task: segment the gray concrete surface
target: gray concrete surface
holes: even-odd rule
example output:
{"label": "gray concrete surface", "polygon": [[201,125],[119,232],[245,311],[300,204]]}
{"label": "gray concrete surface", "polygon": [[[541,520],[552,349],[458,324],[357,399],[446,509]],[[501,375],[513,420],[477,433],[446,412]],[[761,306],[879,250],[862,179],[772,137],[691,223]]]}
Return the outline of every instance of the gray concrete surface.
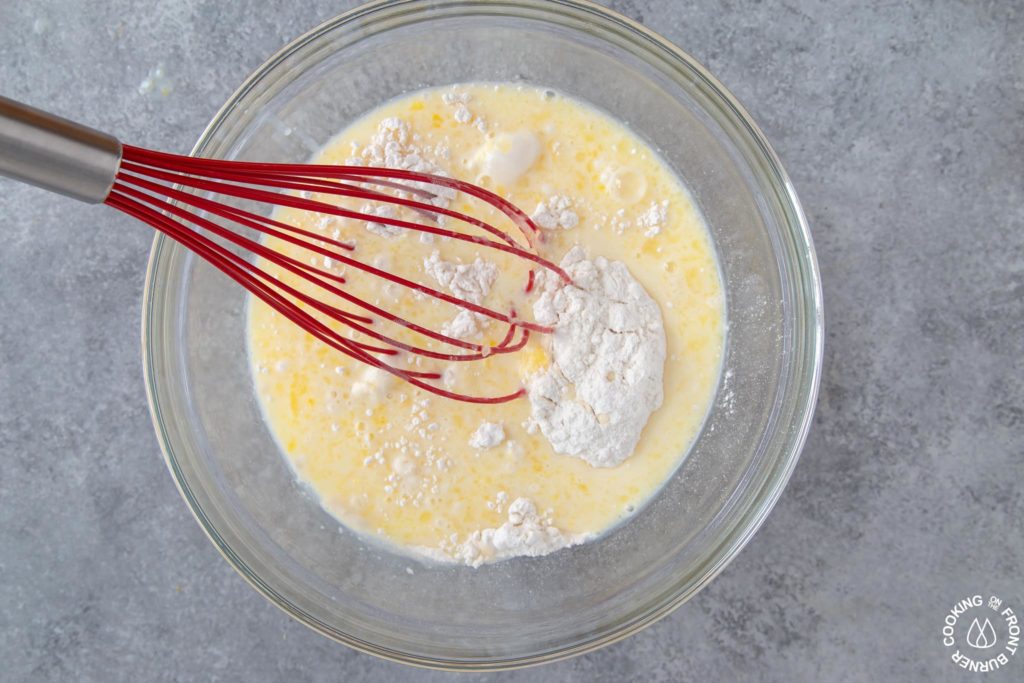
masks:
{"label": "gray concrete surface", "polygon": [[[760,121],[793,177],[813,226],[824,279],[829,326],[821,401],[805,453],[789,488],[757,537],[712,585],[679,611],[636,637],[590,655],[538,669],[465,678],[510,681],[897,681],[1024,680],[1024,651],[995,675],[956,670],[940,637],[949,606],[967,594],[995,594],[1024,612],[1024,366],[1024,7],[1018,2],[686,2],[626,0],[612,6],[664,33],[715,71]],[[0,180],[0,680],[441,681],[455,676],[389,664],[338,646],[294,623],[246,586],[208,544],[179,497],[159,455],[145,403],[138,347],[141,286],[151,234],[125,218]],[[306,0],[288,2],[5,0],[0,4],[0,92],[79,118],[142,145],[184,152],[237,84],[281,44],[353,3]],[[144,77],[162,63],[167,77],[150,93],[138,92]]]}

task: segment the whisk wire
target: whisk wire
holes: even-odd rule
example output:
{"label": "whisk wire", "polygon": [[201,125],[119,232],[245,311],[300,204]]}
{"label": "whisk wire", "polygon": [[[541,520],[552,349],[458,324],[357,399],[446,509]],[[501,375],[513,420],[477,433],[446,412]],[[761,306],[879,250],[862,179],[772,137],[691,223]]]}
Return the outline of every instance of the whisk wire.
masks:
{"label": "whisk wire", "polygon": [[[524,389],[496,396],[475,396],[439,386],[440,372],[419,370],[385,361],[402,353],[443,361],[472,361],[523,349],[532,332],[551,332],[550,327],[519,318],[514,308],[506,313],[460,298],[353,258],[352,244],[197,194],[203,192],[390,226],[457,240],[512,254],[570,281],[563,269],[534,253],[536,226],[520,209],[490,191],[455,179],[409,171],[351,166],[273,164],[197,159],[125,146],[123,163],[105,203],[147,223],[195,252],[274,309],[322,342],[356,360],[386,372],[436,395],[472,403],[501,403],[524,394]],[[464,310],[506,324],[505,336],[496,344],[484,345],[460,339],[405,319],[344,290],[346,277],[291,257],[237,231],[239,225]],[[517,226],[528,246],[524,248],[505,231],[462,212],[430,203],[437,195],[423,188],[433,186],[459,191],[488,203]],[[316,193],[400,206],[437,221],[440,215],[486,231],[491,237],[350,209],[310,198]],[[368,312],[366,316],[331,304],[288,284],[209,236],[218,238],[275,265],[332,296]],[[460,350],[456,353],[440,351],[401,340],[372,327],[377,321],[371,315]],[[344,336],[305,309],[302,305],[343,325],[350,332]],[[368,184],[397,191],[395,195],[352,184]],[[531,266],[525,290],[533,289],[536,273]],[[206,212],[212,219],[196,214],[196,210]],[[361,334],[373,343],[354,337]]]}
{"label": "whisk wire", "polygon": [[394,375],[411,384],[439,396],[465,402],[484,404],[492,404],[511,401],[525,394],[524,388],[503,395],[482,397],[450,391],[429,381],[441,379],[441,374],[435,371],[427,372],[401,368],[388,364],[375,357],[372,353],[397,354],[395,349],[381,349],[341,336],[252,275],[247,270],[259,270],[248,261],[206,237],[186,228],[182,224],[131,198],[112,192],[107,204],[149,224],[169,237],[176,240],[212,264],[291,321],[304,329],[323,343],[363,363]]}

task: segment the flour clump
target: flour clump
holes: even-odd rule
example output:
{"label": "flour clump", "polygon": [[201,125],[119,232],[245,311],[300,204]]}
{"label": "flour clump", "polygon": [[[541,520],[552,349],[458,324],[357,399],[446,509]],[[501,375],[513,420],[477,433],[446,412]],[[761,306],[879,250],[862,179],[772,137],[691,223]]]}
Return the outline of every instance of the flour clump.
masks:
{"label": "flour clump", "polygon": [[500,527],[474,531],[460,541],[457,534],[442,541],[438,548],[417,548],[422,555],[438,561],[451,562],[477,567],[484,563],[520,556],[537,557],[590,540],[595,534],[568,534],[555,527],[548,515],[539,513],[534,502],[530,498],[518,497],[508,506],[507,519]]}
{"label": "flour clump", "polygon": [[[442,176],[448,175],[443,168],[429,157],[444,157],[448,150],[441,145],[431,148],[421,144],[420,137],[412,132],[408,123],[398,117],[387,117],[380,122],[376,131],[367,144],[361,147],[353,143],[353,156],[346,160],[346,165],[379,166]],[[416,194],[416,199],[441,207],[447,207],[456,195],[456,191],[449,187],[416,181],[396,181],[397,185],[430,192],[429,199]],[[369,220],[366,226],[368,230],[384,237],[394,237],[403,234],[403,229]],[[394,206],[383,204],[371,211],[372,205],[363,207],[361,211],[385,218],[395,218]],[[395,191],[395,197],[412,198],[413,194],[399,189]],[[438,217],[438,225],[443,223],[442,217]]]}
{"label": "flour clump", "polygon": [[654,202],[637,218],[637,226],[645,230],[645,236],[650,237],[655,237],[660,233],[667,220],[668,214],[668,202],[664,201],[660,203]]}
{"label": "flour clump", "polygon": [[[498,276],[498,270],[494,263],[477,258],[470,264],[455,263],[441,259],[438,251],[434,250],[423,264],[424,271],[443,288],[448,290],[456,297],[475,304],[481,304],[490,292],[492,287]],[[465,340],[478,336],[481,331],[481,326],[486,323],[486,317],[462,308],[454,318],[443,325],[441,332],[448,336]]]}
{"label": "flour clump", "polygon": [[579,224],[579,217],[572,208],[572,201],[564,195],[554,195],[545,202],[538,204],[531,217],[537,225],[546,230],[565,229],[572,229]]}
{"label": "flour clump", "polygon": [[458,339],[467,340],[479,336],[481,319],[483,317],[468,310],[462,308],[453,319],[443,324],[441,330],[442,334]]}
{"label": "flour clump", "polygon": [[441,259],[438,251],[434,250],[423,263],[424,271],[429,275],[442,287],[447,289],[456,297],[479,305],[489,293],[498,275],[498,269],[495,264],[477,257],[472,264],[455,263]]}
{"label": "flour clump", "polygon": [[662,404],[666,344],[663,321],[659,307],[623,263],[599,257],[589,261],[582,247],[573,247],[560,262],[573,281],[569,286],[552,276],[542,278],[542,293],[532,308],[538,323],[555,327],[551,337],[552,362],[548,368],[529,379],[527,387],[533,421],[558,453],[578,457],[595,467],[615,467],[631,455],[651,414]]}
{"label": "flour clump", "polygon": [[475,432],[471,435],[469,443],[470,446],[477,449],[488,449],[500,445],[505,439],[505,434],[502,423],[482,422]]}

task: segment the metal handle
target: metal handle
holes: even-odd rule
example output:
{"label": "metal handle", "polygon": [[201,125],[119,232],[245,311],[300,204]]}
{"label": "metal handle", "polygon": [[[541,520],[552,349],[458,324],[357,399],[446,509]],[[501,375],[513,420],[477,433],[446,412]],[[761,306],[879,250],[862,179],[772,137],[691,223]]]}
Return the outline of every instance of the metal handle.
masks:
{"label": "metal handle", "polygon": [[0,174],[90,203],[102,203],[108,196],[121,162],[122,145],[116,138],[95,130],[0,96]]}

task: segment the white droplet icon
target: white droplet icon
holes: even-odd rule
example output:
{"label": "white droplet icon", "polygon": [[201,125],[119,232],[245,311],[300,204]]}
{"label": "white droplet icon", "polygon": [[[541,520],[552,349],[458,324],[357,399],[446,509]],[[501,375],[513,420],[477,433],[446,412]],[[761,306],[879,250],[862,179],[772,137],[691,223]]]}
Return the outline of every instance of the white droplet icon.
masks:
{"label": "white droplet icon", "polygon": [[996,644],[997,640],[996,634],[993,626],[987,617],[982,625],[977,617],[972,622],[966,637],[967,644],[976,649],[987,649],[992,647]]}

